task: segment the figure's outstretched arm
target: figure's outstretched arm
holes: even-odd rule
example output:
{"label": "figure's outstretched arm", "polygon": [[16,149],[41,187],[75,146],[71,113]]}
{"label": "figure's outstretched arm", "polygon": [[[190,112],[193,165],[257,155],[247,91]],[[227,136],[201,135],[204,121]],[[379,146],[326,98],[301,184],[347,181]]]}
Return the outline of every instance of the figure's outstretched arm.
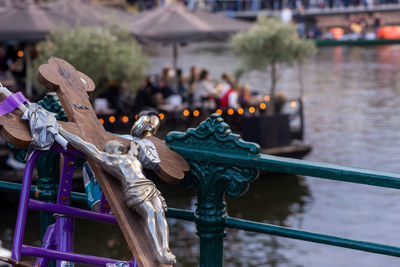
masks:
{"label": "figure's outstretched arm", "polygon": [[100,151],[97,147],[90,143],[85,141],[79,137],[67,131],[60,126],[59,131],[62,136],[76,149],[82,152],[87,156],[99,163],[103,162],[102,161],[102,157],[105,152]]}

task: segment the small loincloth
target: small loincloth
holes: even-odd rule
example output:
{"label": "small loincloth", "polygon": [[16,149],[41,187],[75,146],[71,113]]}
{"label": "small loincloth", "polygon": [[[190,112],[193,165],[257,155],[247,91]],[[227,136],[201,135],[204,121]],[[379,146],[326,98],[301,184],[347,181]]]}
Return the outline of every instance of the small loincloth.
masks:
{"label": "small loincloth", "polygon": [[160,191],[158,190],[152,181],[148,180],[146,183],[140,184],[135,183],[135,185],[133,186],[128,186],[124,188],[124,196],[126,203],[129,208],[135,209],[136,206],[142,204],[143,202],[150,201],[154,198],[161,195]]}

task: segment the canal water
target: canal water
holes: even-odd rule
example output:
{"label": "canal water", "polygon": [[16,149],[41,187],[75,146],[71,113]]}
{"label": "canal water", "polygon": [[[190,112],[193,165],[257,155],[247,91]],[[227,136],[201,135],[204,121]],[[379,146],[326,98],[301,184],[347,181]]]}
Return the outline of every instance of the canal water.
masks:
{"label": "canal water", "polygon": [[[377,47],[348,47],[322,48],[303,68],[305,91],[306,142],[314,147],[307,160],[339,164],[347,166],[400,173],[400,46],[381,46]],[[263,175],[251,185],[249,190],[244,196],[237,198],[227,198],[227,209],[230,216],[349,238],[400,246],[400,191],[326,180],[316,178],[285,175]],[[226,266],[316,267],[327,266],[371,267],[384,266],[400,266],[400,259],[284,238],[229,229],[225,241],[224,260]],[[129,252],[118,229],[114,226],[104,225],[78,220],[76,224],[76,251],[111,257],[129,258]],[[186,71],[193,65],[209,68],[212,78],[218,78],[224,71],[232,73],[241,63],[224,45],[207,44],[200,46],[189,46],[181,49],[180,65]],[[172,251],[177,255],[178,266],[197,266],[199,255],[198,241],[193,224],[169,218]],[[160,189],[165,196],[170,207],[195,210],[195,193],[190,190],[182,189],[158,183]],[[3,217],[0,221],[0,236],[5,247],[10,247],[15,219],[15,204],[2,202]],[[298,74],[296,68],[282,67],[277,91],[285,92],[288,98],[299,96]],[[266,90],[268,82],[265,73],[251,72],[240,80],[258,91]],[[31,213],[25,242],[39,245],[38,214]],[[165,48],[152,60],[152,72],[158,72],[167,63],[171,62],[170,48]]]}

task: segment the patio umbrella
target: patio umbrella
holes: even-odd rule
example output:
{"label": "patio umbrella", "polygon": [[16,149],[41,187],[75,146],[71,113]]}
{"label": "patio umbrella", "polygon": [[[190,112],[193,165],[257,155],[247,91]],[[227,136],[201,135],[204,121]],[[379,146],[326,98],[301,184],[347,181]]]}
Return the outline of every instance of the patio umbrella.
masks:
{"label": "patio umbrella", "polygon": [[184,43],[202,41],[216,41],[225,40],[231,35],[237,32],[249,29],[251,23],[237,20],[229,18],[216,14],[209,13],[204,11],[191,11],[181,4],[171,4],[148,11],[144,11],[132,17],[129,27],[138,40],[145,43],[152,42],[171,44],[173,45],[174,68],[176,69],[177,57],[177,44]]}
{"label": "patio umbrella", "polygon": [[119,19],[114,21],[118,26],[123,27],[129,17],[129,13],[82,0],[58,0],[54,2],[43,4],[37,4],[32,0],[18,1],[0,0],[0,41],[6,41],[10,40],[31,42],[43,40],[47,34],[63,25],[73,27],[77,25],[84,26],[104,26],[109,23],[111,16]]}
{"label": "patio umbrella", "polygon": [[24,2],[14,2],[1,8],[0,9],[0,41],[7,41],[12,40],[17,41],[32,42],[44,39],[48,33],[65,23],[69,26],[73,22],[67,18],[61,17],[46,10],[32,1],[28,1]]}
{"label": "patio umbrella", "polygon": [[85,0],[56,0],[56,1],[44,4],[42,6],[50,9],[50,11],[63,17],[74,20],[78,23],[87,26],[104,26],[110,23],[117,24],[118,26],[123,28],[127,21],[131,15],[127,12],[123,11],[113,8],[108,7]]}
{"label": "patio umbrella", "polygon": [[[63,1],[59,0],[53,3],[45,4],[37,4],[32,0],[18,1],[0,0],[0,41],[10,41],[10,40],[28,43],[33,43],[44,39],[51,32],[62,26],[73,27],[77,25],[88,26],[103,26],[108,23],[107,14],[112,14],[114,9],[105,7],[80,0],[67,0]],[[29,66],[31,60],[28,47],[26,47],[25,52],[27,66]],[[127,18],[126,14],[120,11],[117,11],[119,19]],[[26,92],[29,97],[31,93],[31,85],[28,80]],[[104,17],[101,19],[100,13]]]}

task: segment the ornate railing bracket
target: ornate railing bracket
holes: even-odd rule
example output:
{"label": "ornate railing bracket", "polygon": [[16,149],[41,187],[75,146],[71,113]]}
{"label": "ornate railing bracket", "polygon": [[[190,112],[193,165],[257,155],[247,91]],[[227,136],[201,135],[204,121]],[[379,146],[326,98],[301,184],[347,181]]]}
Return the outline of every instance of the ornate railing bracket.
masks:
{"label": "ornate railing bracket", "polygon": [[[223,120],[219,114],[214,113],[207,120],[202,122],[196,129],[190,128],[185,133],[177,132],[172,132],[167,135],[166,142],[171,148],[181,154],[190,163],[191,169],[190,173],[186,176],[184,182],[188,184],[192,185],[196,188],[198,197],[196,215],[196,219],[197,233],[200,238],[200,266],[222,266],[223,259],[223,239],[225,235],[225,219],[227,215],[225,207],[224,197],[224,193],[234,197],[239,196],[247,191],[250,182],[254,181],[258,177],[259,171],[256,169],[235,166],[234,157],[253,157],[258,155],[260,151],[260,147],[256,144],[243,141],[240,136],[232,133],[229,127]],[[230,160],[218,160],[218,155],[229,155]],[[210,161],[210,156],[216,159]]]}

